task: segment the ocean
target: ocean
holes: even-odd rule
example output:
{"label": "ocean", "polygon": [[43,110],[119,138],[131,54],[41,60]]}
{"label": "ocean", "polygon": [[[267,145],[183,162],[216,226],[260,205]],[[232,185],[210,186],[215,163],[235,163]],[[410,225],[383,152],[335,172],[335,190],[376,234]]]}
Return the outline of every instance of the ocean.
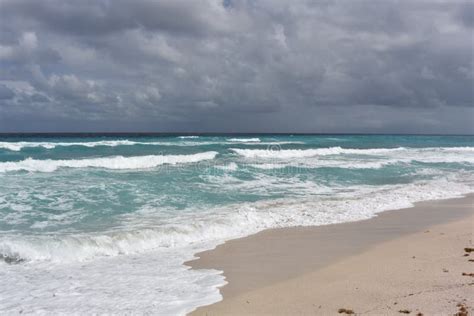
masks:
{"label": "ocean", "polygon": [[227,240],[252,234],[268,228],[330,224],[371,218],[381,211],[408,207],[418,201],[459,197],[474,191],[474,136],[344,135],[143,135],[91,135],[1,135],[0,143],[0,313],[123,313],[184,314],[199,306],[219,301],[221,297],[218,287],[226,283],[220,270],[192,270],[183,263],[194,258],[195,253],[212,248]]}

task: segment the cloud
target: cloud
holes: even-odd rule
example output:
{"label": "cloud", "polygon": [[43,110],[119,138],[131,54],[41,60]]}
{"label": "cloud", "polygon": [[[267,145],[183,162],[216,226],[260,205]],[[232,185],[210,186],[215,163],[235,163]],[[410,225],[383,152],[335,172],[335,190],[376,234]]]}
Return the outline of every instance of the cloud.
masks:
{"label": "cloud", "polygon": [[192,35],[201,34],[205,32],[222,31],[226,29],[225,20],[226,11],[219,1],[200,1],[168,0],[157,1],[147,0],[132,1],[118,0],[113,2],[107,1],[95,1],[87,0],[79,2],[75,1],[46,0],[41,2],[28,0],[15,0],[13,1],[3,1],[2,6],[3,16],[11,16],[26,21],[27,25],[41,27],[53,32],[60,32],[68,35],[87,36],[102,36],[127,30],[140,28],[152,31],[166,31],[183,35]]}
{"label": "cloud", "polygon": [[459,6],[456,16],[456,20],[457,18],[462,24],[463,25],[468,28],[473,28],[474,26],[474,3],[470,2],[461,3],[463,4]]}
{"label": "cloud", "polygon": [[0,84],[0,100],[9,100],[13,98],[15,94],[14,93],[13,91],[4,85]]}
{"label": "cloud", "polygon": [[[133,129],[137,126],[148,129],[216,131],[300,131],[327,132],[348,131],[403,132],[408,130],[422,132],[474,132],[473,123],[468,120],[473,114],[473,51],[472,40],[474,8],[469,1],[420,0],[410,1],[285,1],[281,0],[235,1],[205,0],[117,1],[1,0],[0,8],[0,82],[15,95],[0,99],[0,130],[23,129],[8,122],[25,122],[41,114],[38,129],[47,130],[52,122],[73,122],[86,128]],[[25,84],[29,89],[11,88]]]}

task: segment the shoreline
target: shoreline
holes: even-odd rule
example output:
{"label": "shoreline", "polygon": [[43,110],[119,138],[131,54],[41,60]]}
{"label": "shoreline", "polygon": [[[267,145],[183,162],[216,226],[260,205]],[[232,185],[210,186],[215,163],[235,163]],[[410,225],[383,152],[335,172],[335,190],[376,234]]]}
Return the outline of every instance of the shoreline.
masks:
{"label": "shoreline", "polygon": [[[219,289],[224,299],[214,304],[199,307],[190,314],[197,315],[238,314],[246,313],[261,314],[309,313],[316,314],[337,313],[320,305],[319,309],[314,310],[314,303],[308,302],[307,291],[318,293],[329,286],[325,282],[330,275],[322,273],[358,256],[363,261],[391,265],[370,252],[386,245],[404,252],[400,242],[404,239],[410,244],[416,244],[432,235],[423,232],[435,229],[439,226],[448,225],[445,229],[458,239],[455,231],[468,230],[468,241],[463,240],[472,246],[474,194],[467,194],[465,197],[441,200],[433,200],[414,203],[414,207],[381,212],[371,219],[323,226],[297,227],[268,229],[246,237],[230,240],[218,246],[214,249],[195,254],[198,259],[184,263],[194,269],[216,269],[222,271],[228,283]],[[346,278],[341,278],[334,274],[330,279],[342,282],[351,282],[347,274],[368,272],[360,267],[352,269],[346,266],[346,271],[340,271],[340,276],[346,274]],[[420,250],[434,248],[433,242],[428,239],[420,246]],[[435,263],[437,253],[443,252],[435,250],[425,262]],[[310,287],[307,280],[312,274],[319,283]],[[343,299],[336,294],[345,292],[341,289],[333,293],[332,300]],[[287,294],[283,288],[289,287],[290,283],[297,287]],[[399,262],[398,266],[392,268],[403,274],[403,264]],[[399,261],[401,255],[390,253],[393,261]],[[460,251],[469,245],[458,245]],[[424,278],[420,278],[418,283],[426,283]],[[350,293],[350,297],[357,297],[358,293]],[[363,283],[360,287],[375,286]],[[462,265],[461,261],[450,265]],[[300,288],[306,288],[305,292],[299,292]],[[472,286],[469,291],[474,292]]]}

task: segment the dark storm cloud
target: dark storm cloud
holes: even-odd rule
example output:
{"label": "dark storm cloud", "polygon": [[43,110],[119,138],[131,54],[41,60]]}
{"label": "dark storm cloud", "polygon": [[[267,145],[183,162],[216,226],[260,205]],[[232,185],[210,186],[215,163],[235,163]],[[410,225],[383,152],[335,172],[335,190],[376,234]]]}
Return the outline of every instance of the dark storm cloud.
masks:
{"label": "dark storm cloud", "polygon": [[13,91],[4,85],[1,85],[0,83],[0,100],[6,100],[11,99],[15,96],[14,95]]}
{"label": "dark storm cloud", "polygon": [[283,1],[277,0],[237,1],[204,0],[68,1],[0,0],[0,130],[128,130],[208,131],[395,132],[473,133],[473,4],[468,1],[417,0],[387,1]]}
{"label": "dark storm cloud", "polygon": [[474,3],[472,2],[466,2],[461,5],[458,10],[457,17],[466,27],[474,27]]}
{"label": "dark storm cloud", "polygon": [[61,1],[53,0],[37,1],[20,0],[3,3],[3,16],[14,16],[23,20],[27,20],[29,26],[44,27],[51,31],[82,36],[94,36],[120,32],[128,29],[143,28],[153,30],[179,32],[186,34],[198,33],[204,31],[212,30],[212,12],[199,11],[198,2],[192,1],[126,1],[122,0],[110,1],[95,1],[91,0],[79,1]]}

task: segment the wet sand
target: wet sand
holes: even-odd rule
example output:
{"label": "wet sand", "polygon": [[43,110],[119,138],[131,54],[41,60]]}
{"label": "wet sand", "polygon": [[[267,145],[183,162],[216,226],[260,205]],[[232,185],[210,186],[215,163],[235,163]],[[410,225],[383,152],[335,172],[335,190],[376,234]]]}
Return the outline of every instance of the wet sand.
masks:
{"label": "wet sand", "polygon": [[474,217],[474,194],[464,198],[417,203],[413,208],[383,212],[373,219],[357,222],[314,227],[302,227],[267,230],[251,236],[227,242],[213,250],[197,254],[200,259],[187,263],[195,269],[208,268],[222,270],[229,283],[221,288],[223,301],[197,309],[193,315],[295,315],[325,315],[338,314],[339,309],[353,310],[356,314],[399,315],[409,311],[412,315],[454,314],[464,307],[469,310],[474,304],[474,277],[469,275],[474,272],[474,252],[469,254],[463,249],[473,247],[472,240]]}

